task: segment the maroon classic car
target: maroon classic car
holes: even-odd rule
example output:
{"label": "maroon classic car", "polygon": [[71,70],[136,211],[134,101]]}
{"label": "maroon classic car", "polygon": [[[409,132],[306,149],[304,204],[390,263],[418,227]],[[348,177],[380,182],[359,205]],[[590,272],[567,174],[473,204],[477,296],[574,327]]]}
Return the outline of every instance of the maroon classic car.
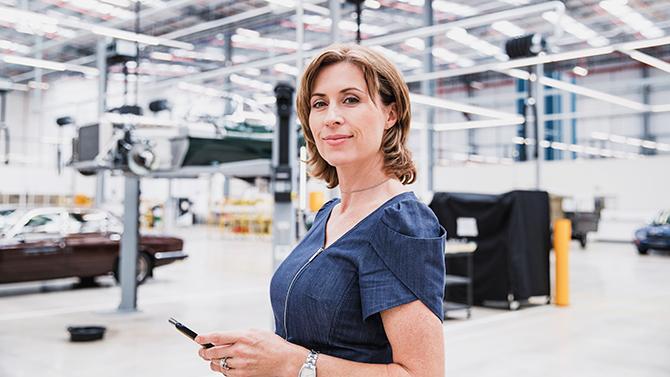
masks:
{"label": "maroon classic car", "polygon": [[[95,277],[112,273],[118,279],[118,265],[122,225],[118,218],[106,211],[98,209],[62,208],[49,207],[29,210],[17,218],[15,223],[6,229],[0,239],[0,283],[8,283],[74,277],[78,277],[83,281],[91,282]],[[162,236],[141,236],[137,266],[137,282],[144,282],[148,276],[152,275],[153,268],[184,259],[188,255],[182,252],[183,242],[180,238]]]}

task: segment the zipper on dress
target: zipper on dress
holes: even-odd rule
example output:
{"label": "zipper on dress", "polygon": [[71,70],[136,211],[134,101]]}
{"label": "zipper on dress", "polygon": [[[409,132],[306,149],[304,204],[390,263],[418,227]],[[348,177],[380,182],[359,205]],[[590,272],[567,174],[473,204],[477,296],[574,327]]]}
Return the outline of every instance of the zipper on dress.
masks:
{"label": "zipper on dress", "polygon": [[320,247],[301,267],[296,273],[292,279],[287,290],[285,301],[284,314],[284,318],[283,318],[285,334],[285,339],[288,340],[287,317],[287,309],[289,296],[293,285],[298,277],[302,272],[324,249],[323,247]]}

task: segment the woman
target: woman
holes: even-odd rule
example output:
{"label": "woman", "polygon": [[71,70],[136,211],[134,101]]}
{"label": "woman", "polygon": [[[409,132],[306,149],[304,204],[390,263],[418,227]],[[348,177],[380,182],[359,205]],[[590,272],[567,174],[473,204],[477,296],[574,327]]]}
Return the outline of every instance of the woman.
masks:
{"label": "woman", "polygon": [[442,316],[442,302],[445,272],[443,256],[445,233],[433,213],[403,186],[414,182],[416,171],[406,146],[410,123],[409,91],[397,69],[387,59],[370,49],[354,45],[334,45],[321,52],[305,70],[297,99],[297,109],[309,151],[312,176],[325,180],[331,188],[339,185],[341,197],[325,204],[318,213],[311,229],[277,270],[271,282],[271,297],[277,332],[251,331],[218,333],[197,337],[199,344],[212,343],[218,347],[200,350],[201,357],[210,362],[211,369],[230,377],[247,376],[333,377],[338,376],[444,376],[444,358]]}

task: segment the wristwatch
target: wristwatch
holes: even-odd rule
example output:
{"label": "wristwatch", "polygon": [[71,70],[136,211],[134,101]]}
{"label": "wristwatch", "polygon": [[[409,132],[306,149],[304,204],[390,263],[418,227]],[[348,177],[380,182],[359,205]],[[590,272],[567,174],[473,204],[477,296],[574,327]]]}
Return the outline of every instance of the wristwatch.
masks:
{"label": "wristwatch", "polygon": [[299,372],[298,377],[316,377],[316,364],[318,356],[318,352],[311,350],[307,357],[305,362],[301,368]]}

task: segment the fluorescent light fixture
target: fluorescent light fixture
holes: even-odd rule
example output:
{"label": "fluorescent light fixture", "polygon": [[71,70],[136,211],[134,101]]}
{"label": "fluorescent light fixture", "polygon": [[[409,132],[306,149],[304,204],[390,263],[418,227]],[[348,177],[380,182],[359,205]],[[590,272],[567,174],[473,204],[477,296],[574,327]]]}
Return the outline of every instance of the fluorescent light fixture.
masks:
{"label": "fluorescent light fixture", "polygon": [[[330,18],[317,15],[303,15],[303,23],[309,25],[317,26],[324,29],[330,29],[332,22]],[[361,32],[366,34],[377,35],[387,34],[389,32],[388,28],[365,23],[361,23]],[[356,22],[348,20],[340,20],[338,24],[338,29],[346,31],[355,32],[357,28]]]}
{"label": "fluorescent light fixture", "polygon": [[627,5],[627,1],[617,0],[607,0],[599,2],[599,6],[628,25],[630,27],[641,34],[646,38],[657,38],[661,37],[665,34],[663,30],[655,26],[654,23],[637,12]]}
{"label": "fluorescent light fixture", "polygon": [[[368,24],[363,22],[361,25],[361,32],[366,34],[375,35],[381,35],[389,33],[389,29],[384,27]],[[338,28],[344,30],[353,32],[357,31],[357,27],[356,22],[348,20],[341,20],[338,24]]]}
{"label": "fluorescent light fixture", "polygon": [[603,92],[587,88],[547,77],[540,77],[540,83],[558,89],[589,97],[614,104],[626,107],[634,110],[643,111],[649,110],[649,106],[642,103],[637,102]]}
{"label": "fluorescent light fixture", "polygon": [[500,2],[508,4],[517,6],[529,4],[530,0],[497,0]]}
{"label": "fluorescent light fixture", "polygon": [[260,76],[261,74],[261,70],[257,68],[246,68],[244,71],[245,74],[251,76]]}
{"label": "fluorescent light fixture", "polygon": [[192,44],[168,39],[141,34],[134,33],[123,30],[89,24],[81,21],[63,16],[59,18],[44,15],[36,12],[19,10],[12,8],[0,6],[0,20],[8,22],[16,26],[26,25],[30,30],[35,28],[43,30],[46,33],[58,33],[61,26],[89,31],[95,34],[151,45],[161,45],[189,50],[195,49]]}
{"label": "fluorescent light fixture", "polygon": [[372,9],[379,9],[381,6],[380,2],[379,2],[375,0],[365,0],[364,2],[364,6],[365,6]]}
{"label": "fluorescent light fixture", "polygon": [[518,125],[524,123],[524,118],[520,116],[517,117],[502,119],[480,120],[464,122],[459,122],[436,124],[433,126],[433,130],[438,131],[451,131],[472,129],[489,128],[507,126]]}
{"label": "fluorescent light fixture", "polygon": [[591,29],[567,15],[558,13],[553,11],[543,13],[542,17],[546,20],[555,25],[559,25],[563,30],[584,41],[594,47],[600,47],[608,45],[610,41],[593,30]]}
{"label": "fluorescent light fixture", "polygon": [[63,63],[44,60],[32,58],[15,56],[11,55],[6,55],[1,58],[6,62],[6,63],[27,66],[36,68],[40,68],[58,71],[65,71],[67,66]]}
{"label": "fluorescent light fixture", "polygon": [[[127,8],[128,7],[131,5],[131,2],[127,0],[102,0],[100,1],[106,3],[114,5]],[[144,1],[141,2],[144,3]]]}
{"label": "fluorescent light fixture", "polygon": [[237,28],[235,33],[249,38],[258,38],[262,35],[257,31],[244,28]]}
{"label": "fluorescent light fixture", "polygon": [[297,76],[299,73],[299,71],[297,67],[291,66],[285,63],[279,63],[274,65],[274,69],[279,72],[285,73],[293,76]]}
{"label": "fluorescent light fixture", "polygon": [[446,34],[447,37],[463,45],[474,49],[487,56],[494,56],[496,59],[504,61],[508,59],[507,55],[503,52],[501,48],[493,45],[468,33],[465,29],[458,27],[449,30]]}
{"label": "fluorescent light fixture", "polygon": [[212,97],[230,97],[231,94],[210,87],[183,82],[179,82],[177,86],[179,89],[187,91],[192,93],[205,95]]}
{"label": "fluorescent light fixture", "polygon": [[[568,151],[578,153],[609,158],[613,157],[622,158],[640,158],[639,154],[627,152],[615,151],[605,148],[599,148],[591,146],[584,146],[575,144],[571,144],[559,142],[551,142],[547,140],[540,141],[540,146],[546,149],[550,148],[562,151]],[[523,145],[534,145],[535,143],[534,139],[528,138],[515,137],[511,140],[516,144]]]}
{"label": "fluorescent light fixture", "polygon": [[274,96],[270,96],[257,93],[253,95],[255,101],[262,105],[271,105],[276,103],[276,97]]}
{"label": "fluorescent light fixture", "polygon": [[0,90],[13,90],[24,91],[28,91],[28,86],[23,84],[17,84],[7,80],[4,80],[0,79]]}
{"label": "fluorescent light fixture", "polygon": [[[652,109],[647,105],[603,92],[591,89],[585,87],[546,77],[540,77],[539,80],[542,84],[558,89],[581,95],[603,101],[626,107],[638,111],[648,111]],[[514,77],[527,80],[530,79],[530,73],[517,69],[511,69],[509,70],[502,70],[498,71]]]}
{"label": "fluorescent light fixture", "polygon": [[[261,37],[251,37],[240,34],[236,34],[231,37],[232,42],[239,45],[244,46],[266,49],[267,50],[279,48],[293,51],[298,49],[298,44],[296,41]],[[308,49],[312,47],[308,44],[303,44],[303,49]]]}
{"label": "fluorescent light fixture", "polygon": [[635,50],[620,49],[619,51],[625,54],[638,61],[653,67],[657,68],[666,72],[670,73],[670,63],[665,62],[665,61]]}
{"label": "fluorescent light fixture", "polygon": [[403,43],[408,46],[417,50],[422,51],[425,49],[425,43],[423,39],[415,37],[411,38],[410,38]]}
{"label": "fluorescent light fixture", "polygon": [[151,52],[150,57],[151,59],[169,61],[173,61],[175,57],[171,54],[162,52],[154,51],[155,52]]}
{"label": "fluorescent light fixture", "polygon": [[397,64],[405,67],[414,68],[418,68],[422,66],[422,62],[419,60],[408,56],[399,52],[380,46],[372,46],[371,48],[385,56]]}
{"label": "fluorescent light fixture", "polygon": [[219,51],[215,49],[206,48],[210,51],[194,51],[182,49],[174,49],[171,51],[172,55],[176,57],[192,59],[197,60],[205,60],[221,62],[225,61],[225,55]]}
{"label": "fluorescent light fixture", "polygon": [[445,48],[439,47],[433,47],[431,52],[433,56],[447,63],[455,63],[462,67],[471,67],[475,65],[474,61],[468,58],[462,57],[450,51]]}
{"label": "fluorescent light fixture", "polygon": [[29,54],[31,50],[29,46],[24,45],[17,43],[5,40],[0,40],[0,49],[2,49],[17,52],[23,54]]}
{"label": "fluorescent light fixture", "polygon": [[410,97],[411,101],[418,104],[430,106],[467,113],[479,115],[493,118],[509,120],[522,118],[518,114],[508,113],[476,106],[457,102],[440,98],[432,97],[415,93],[411,93]]}
{"label": "fluorescent light fixture", "polygon": [[584,77],[585,76],[588,74],[588,69],[580,66],[575,66],[574,68],[573,66],[572,72],[576,75]]}
{"label": "fluorescent light fixture", "polygon": [[670,144],[655,142],[657,141],[647,140],[619,135],[606,133],[602,132],[592,132],[591,137],[596,140],[607,141],[618,144],[624,144],[636,147],[640,147],[648,149],[663,151],[670,151]]}
{"label": "fluorescent light fixture", "polygon": [[496,21],[490,26],[495,30],[509,37],[518,37],[524,35],[525,33],[524,29],[523,29],[509,21],[503,20],[505,21]]}
{"label": "fluorescent light fixture", "polygon": [[479,13],[477,9],[467,5],[459,3],[449,1],[437,0],[432,1],[432,6],[434,10],[462,17],[468,17],[473,16]]}
{"label": "fluorescent light fixture", "polygon": [[236,74],[231,74],[229,77],[231,82],[235,83],[239,85],[246,86],[251,88],[265,91],[270,92],[273,90],[273,86],[269,83],[256,80],[252,79]]}
{"label": "fluorescent light fixture", "polygon": [[651,107],[651,111],[654,112],[669,112],[670,110],[670,104],[665,104],[667,105],[652,105]]}
{"label": "fluorescent light fixture", "polygon": [[266,2],[270,4],[277,5],[287,8],[293,8],[297,5],[296,4],[294,0],[265,0]]}
{"label": "fluorescent light fixture", "polygon": [[84,66],[39,59],[9,55],[0,55],[0,59],[9,64],[13,64],[46,69],[57,71],[71,71],[83,73],[88,76],[95,76],[99,74],[98,69]]}
{"label": "fluorescent light fixture", "polygon": [[94,0],[63,0],[62,4],[68,4],[72,7],[67,7],[78,12],[87,14],[94,13],[106,16],[110,16],[125,19],[130,19],[134,17],[134,13],[130,11],[108,3],[104,3]]}

